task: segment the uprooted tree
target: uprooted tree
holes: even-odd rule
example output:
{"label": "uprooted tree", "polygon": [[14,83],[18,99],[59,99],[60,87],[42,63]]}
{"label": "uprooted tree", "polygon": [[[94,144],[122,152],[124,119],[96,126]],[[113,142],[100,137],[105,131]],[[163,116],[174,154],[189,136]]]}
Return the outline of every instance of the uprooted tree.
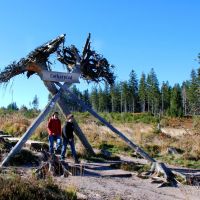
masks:
{"label": "uprooted tree", "polygon": [[[26,73],[28,78],[35,73],[41,77],[42,77],[42,70],[47,70],[51,71],[51,65],[49,60],[50,54],[56,54],[59,61],[65,65],[68,71],[81,71],[81,76],[88,81],[92,81],[99,82],[103,80],[108,82],[110,84],[114,83],[114,76],[112,70],[113,66],[109,64],[106,58],[90,49],[90,33],[89,35],[84,48],[82,54],[80,54],[77,48],[73,45],[69,47],[64,46],[65,39],[65,35],[62,35],[53,40],[46,43],[37,48],[29,54],[26,58],[22,58],[19,62],[14,62],[7,66],[0,74],[0,83],[5,83],[9,81],[13,77],[20,74]],[[77,123],[75,123],[75,132],[87,150],[90,154],[94,154],[92,148],[85,137]],[[59,100],[58,99],[58,104],[62,112],[66,116],[70,113],[65,102],[65,99],[61,96]],[[51,94],[54,95],[58,92],[58,90],[53,82],[45,81],[43,82]],[[79,68],[76,67],[77,63],[81,67]]]}
{"label": "uprooted tree", "polygon": [[[57,60],[63,64],[68,72],[79,73],[81,74],[81,77],[89,82],[93,81],[98,83],[99,82],[104,81],[112,85],[114,83],[115,77],[113,71],[114,66],[109,64],[106,58],[92,50],[90,44],[90,33],[81,54],[77,48],[73,45],[66,47],[64,43],[65,41],[65,35],[62,35],[53,40],[52,40],[37,48],[29,54],[26,58],[22,58],[19,62],[14,62],[6,67],[3,71],[0,72],[0,83],[6,83],[15,76],[21,74],[26,73],[28,79],[31,75],[36,74],[42,78],[42,71],[45,70],[51,71],[51,63],[49,60],[50,54],[56,54]],[[163,163],[159,163],[154,159],[152,158],[144,151],[138,146],[128,139],[128,138],[90,108],[88,107],[80,100],[68,89],[70,84],[62,86],[60,83],[57,83],[43,80],[43,82],[49,91],[54,97],[58,99],[57,102],[59,107],[66,117],[70,112],[67,107],[65,100],[61,94],[59,98],[55,97],[61,90],[72,97],[73,100],[77,102],[103,123],[107,126],[114,132],[139,154],[150,162],[152,163],[152,173],[156,171],[160,172],[164,175],[168,182],[175,183],[174,175],[169,168],[166,167]],[[93,150],[87,139],[80,128],[75,121],[75,133],[79,138],[89,154],[94,154]],[[56,85],[61,88],[59,91],[56,86]],[[48,113],[48,108],[44,113]]]}

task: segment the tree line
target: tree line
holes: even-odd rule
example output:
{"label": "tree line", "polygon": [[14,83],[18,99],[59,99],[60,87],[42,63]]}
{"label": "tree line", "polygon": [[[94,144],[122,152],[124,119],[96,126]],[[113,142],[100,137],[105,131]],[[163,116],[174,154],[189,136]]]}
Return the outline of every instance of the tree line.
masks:
{"label": "tree line", "polygon": [[[105,86],[93,87],[90,92],[88,90],[80,91],[74,85],[71,90],[88,105],[98,112],[131,112],[135,113],[142,112],[148,112],[154,115],[160,114],[163,115],[174,116],[174,117],[178,116],[199,115],[200,113],[200,69],[191,71],[190,80],[184,81],[181,85],[177,83],[173,86],[170,86],[168,81],[164,82],[159,87],[159,82],[156,74],[153,67],[148,74],[142,73],[142,74],[139,80],[134,70],[130,71],[129,80],[120,82],[116,82],[111,86],[104,84]],[[72,111],[84,111],[80,106],[69,97],[65,97],[68,105]]]}
{"label": "tree line", "polygon": [[[139,80],[134,70],[130,71],[129,78],[127,81],[116,82],[111,86],[105,83],[103,86],[93,87],[90,92],[88,89],[81,92],[75,85],[72,87],[72,91],[89,106],[98,112],[120,112],[118,113],[127,112],[138,113],[142,112],[146,112],[150,113],[154,115],[166,115],[174,117],[181,116],[196,115],[200,115],[200,68],[196,70],[192,70],[190,76],[190,80],[184,81],[181,85],[177,83],[172,86],[169,85],[168,81],[164,82],[160,85],[156,74],[153,67],[148,74],[142,73]],[[79,106],[76,102],[68,96],[64,96],[68,106],[71,111],[77,111],[81,112],[86,111]],[[39,99],[36,94],[32,102],[29,103],[31,108],[37,110],[39,106]],[[8,105],[7,109],[18,110],[16,102],[12,102],[12,103]],[[27,109],[24,105],[21,109]],[[49,100],[51,97],[49,94]]]}

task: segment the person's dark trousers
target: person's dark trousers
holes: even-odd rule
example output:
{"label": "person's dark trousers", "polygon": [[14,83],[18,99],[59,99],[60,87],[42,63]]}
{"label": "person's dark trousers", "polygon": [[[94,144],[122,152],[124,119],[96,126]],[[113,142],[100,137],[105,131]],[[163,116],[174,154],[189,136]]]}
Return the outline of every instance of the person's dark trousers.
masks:
{"label": "person's dark trousers", "polygon": [[52,154],[54,154],[54,142],[56,142],[56,151],[60,149],[62,144],[62,141],[60,136],[54,135],[49,135],[49,152]]}
{"label": "person's dark trousers", "polygon": [[74,143],[74,139],[69,139],[63,138],[63,142],[61,154],[61,159],[64,159],[65,157],[66,152],[67,148],[68,143],[69,144],[71,148],[72,155],[76,163],[77,161],[78,163],[78,160],[76,152]]}

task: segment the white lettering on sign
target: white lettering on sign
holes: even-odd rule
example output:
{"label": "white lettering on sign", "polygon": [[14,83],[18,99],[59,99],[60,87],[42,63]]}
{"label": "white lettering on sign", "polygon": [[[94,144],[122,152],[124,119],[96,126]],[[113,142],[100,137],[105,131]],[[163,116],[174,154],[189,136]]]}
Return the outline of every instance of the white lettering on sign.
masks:
{"label": "white lettering on sign", "polygon": [[42,73],[42,79],[46,81],[61,82],[75,83],[79,83],[79,79],[80,75],[79,73],[67,73],[59,72],[51,71],[43,70]]}

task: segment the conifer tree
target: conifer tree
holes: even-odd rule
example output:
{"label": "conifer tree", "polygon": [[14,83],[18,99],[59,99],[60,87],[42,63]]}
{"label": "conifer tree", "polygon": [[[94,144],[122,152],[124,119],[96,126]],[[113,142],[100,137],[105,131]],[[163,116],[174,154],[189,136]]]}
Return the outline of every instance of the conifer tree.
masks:
{"label": "conifer tree", "polygon": [[111,101],[111,111],[114,112],[120,112],[120,98],[121,96],[120,87],[119,83],[116,83],[112,85],[110,89]]}
{"label": "conifer tree", "polygon": [[179,116],[179,117],[182,116],[182,102],[181,93],[181,89],[179,84],[175,84],[173,88],[172,89],[170,103],[170,116],[176,117]]}
{"label": "conifer tree", "polygon": [[188,95],[190,84],[190,82],[188,81],[186,81],[182,83],[182,88],[181,86],[182,92],[182,100],[183,114],[184,116],[188,115],[189,111],[189,102]]}
{"label": "conifer tree", "polygon": [[169,85],[168,80],[165,84],[165,82],[162,83],[161,90],[161,110],[163,115],[167,110],[169,110],[170,106],[170,101],[171,91],[171,87]]}
{"label": "conifer tree", "polygon": [[128,110],[128,93],[129,95],[128,90],[128,85],[127,81],[123,81],[125,82],[121,82],[120,86],[121,84],[121,112],[127,112]]}
{"label": "conifer tree", "polygon": [[142,73],[139,83],[139,89],[138,93],[139,99],[141,110],[143,112],[147,111],[146,110],[147,93],[146,77],[144,73]]}
{"label": "conifer tree", "polygon": [[191,73],[191,77],[190,84],[188,92],[189,106],[190,112],[192,115],[196,114],[196,113],[198,109],[199,104],[198,102],[198,98],[199,92],[198,92],[200,87],[199,83],[199,79],[195,70],[192,70]]}
{"label": "conifer tree", "polygon": [[155,115],[155,114],[159,112],[160,104],[160,98],[159,83],[156,75],[153,68],[152,68],[150,72],[147,77],[147,93],[148,107],[148,111],[149,113],[151,108],[151,113]]}
{"label": "conifer tree", "polygon": [[92,107],[95,111],[98,111],[99,109],[98,95],[98,91],[96,87],[93,87],[90,95],[90,100]]}
{"label": "conifer tree", "polygon": [[136,107],[138,102],[138,83],[136,74],[134,70],[131,70],[131,72],[129,76],[130,77],[129,80],[128,84],[129,90],[129,110],[130,112],[134,112],[136,111]]}

